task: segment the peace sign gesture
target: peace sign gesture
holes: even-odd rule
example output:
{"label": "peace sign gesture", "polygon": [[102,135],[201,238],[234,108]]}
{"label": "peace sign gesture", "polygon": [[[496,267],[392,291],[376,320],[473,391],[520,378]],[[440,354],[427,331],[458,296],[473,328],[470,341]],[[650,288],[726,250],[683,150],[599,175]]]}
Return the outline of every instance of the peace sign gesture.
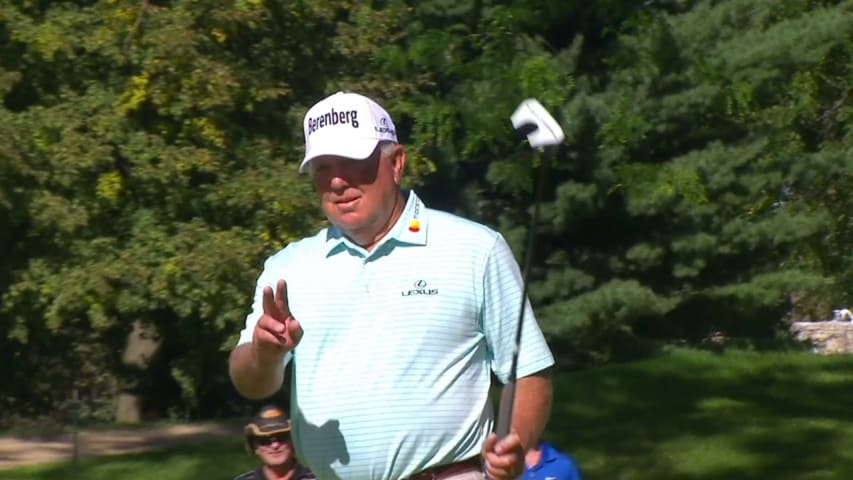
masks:
{"label": "peace sign gesture", "polygon": [[253,334],[253,342],[258,360],[262,362],[271,361],[279,361],[285,353],[293,350],[302,338],[303,332],[301,325],[291,314],[288,303],[286,281],[278,280],[274,295],[272,288],[268,286],[264,288],[262,301],[263,305],[263,313],[256,324]]}

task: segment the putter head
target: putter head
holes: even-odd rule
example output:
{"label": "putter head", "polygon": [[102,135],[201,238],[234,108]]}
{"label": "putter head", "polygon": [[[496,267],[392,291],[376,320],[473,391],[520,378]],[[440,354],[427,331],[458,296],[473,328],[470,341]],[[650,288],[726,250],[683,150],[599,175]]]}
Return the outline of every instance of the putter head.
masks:
{"label": "putter head", "polygon": [[558,145],[563,142],[565,136],[563,130],[550,113],[535,99],[530,98],[523,101],[516,109],[511,117],[511,121],[515,129],[516,134],[521,137],[526,136],[529,144],[534,148],[553,146]]}

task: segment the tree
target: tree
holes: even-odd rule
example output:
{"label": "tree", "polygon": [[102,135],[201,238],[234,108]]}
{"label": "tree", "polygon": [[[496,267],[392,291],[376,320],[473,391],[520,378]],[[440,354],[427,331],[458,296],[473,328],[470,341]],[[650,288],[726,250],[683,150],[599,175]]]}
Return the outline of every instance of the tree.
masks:
{"label": "tree", "polygon": [[[26,190],[12,209],[24,218],[13,239],[23,258],[6,269],[9,287],[2,296],[2,314],[9,324],[4,351],[24,352],[15,360],[17,406],[61,406],[73,386],[84,391],[92,417],[111,417],[109,407],[117,391],[143,396],[150,414],[207,415],[230,408],[226,399],[234,397],[225,368],[225,356],[237,337],[263,256],[322,224],[307,181],[295,173],[301,150],[301,116],[307,104],[325,93],[340,64],[356,66],[371,44],[349,42],[375,21],[393,13],[356,7],[354,2],[145,2],[11,3],[0,8],[0,30],[3,34],[4,118],[15,144],[2,152]],[[136,366],[123,363],[128,335],[134,328],[159,340],[155,356]]]}
{"label": "tree", "polygon": [[[523,98],[536,97],[557,115],[569,138],[549,170],[530,291],[544,328],[563,359],[606,360],[636,353],[644,338],[699,341],[715,332],[759,338],[773,336],[795,296],[800,317],[851,301],[851,101],[852,1],[782,0],[765,5],[744,0],[631,2],[435,0],[371,2],[121,0],[0,4],[0,248],[7,252],[0,264],[0,374],[9,379],[0,389],[3,412],[61,410],[73,387],[84,393],[88,418],[108,418],[119,391],[158,415],[211,416],[237,408],[224,363],[243,321],[263,257],[323,225],[309,182],[295,172],[302,153],[301,117],[309,104],[337,90],[357,90],[373,96],[390,110],[409,153],[409,181],[431,205],[471,216],[501,230],[521,259],[538,166],[510,130],[509,115]],[[153,340],[140,360],[133,339]]]}
{"label": "tree", "polygon": [[[527,152],[512,140],[507,119],[514,106],[529,95],[556,110],[568,134],[569,148],[558,157],[549,176],[532,293],[547,332],[557,344],[589,359],[606,359],[636,353],[639,336],[699,341],[717,332],[760,339],[774,336],[795,292],[816,292],[842,300],[850,294],[841,272],[850,261],[842,246],[849,237],[849,198],[840,187],[849,183],[849,97],[850,2],[787,1],[764,5],[732,0],[723,2],[547,2],[538,9],[524,3],[459,2],[435,16],[443,2],[423,2],[415,11],[408,42],[398,48],[398,66],[409,74],[430,73],[435,86],[414,100],[414,143],[438,163],[438,173],[426,180],[426,198],[488,222],[503,232],[521,258],[535,172]],[[806,160],[833,166],[804,176]]]}
{"label": "tree", "polygon": [[[742,1],[698,2],[680,11],[644,10],[624,24],[605,81],[581,78],[578,85],[605,85],[582,90],[569,102],[570,136],[579,146],[571,161],[595,166],[557,187],[551,263],[555,265],[537,291],[540,302],[548,303],[543,315],[553,331],[600,332],[606,339],[638,334],[698,341],[719,330],[728,336],[773,337],[795,291],[822,292],[822,301],[849,299],[850,291],[837,270],[807,263],[805,252],[831,258],[836,266],[849,262],[849,254],[833,240],[847,237],[851,219],[846,198],[834,186],[850,181],[849,128],[843,127],[850,104],[849,58],[851,42],[850,2],[779,2],[771,6]],[[834,200],[817,205],[831,194]]]}

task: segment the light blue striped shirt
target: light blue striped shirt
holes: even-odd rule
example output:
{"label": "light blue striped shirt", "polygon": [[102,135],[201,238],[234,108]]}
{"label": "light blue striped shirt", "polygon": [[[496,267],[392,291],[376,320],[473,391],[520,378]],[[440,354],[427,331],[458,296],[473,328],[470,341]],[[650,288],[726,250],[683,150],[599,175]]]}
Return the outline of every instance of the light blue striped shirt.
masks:
{"label": "light blue striped shirt", "polygon": [[[522,292],[521,276],[517,263],[503,237],[490,228],[444,212],[427,208],[411,191],[402,216],[371,253],[347,240],[335,226],[288,246],[268,259],[257,284],[253,308],[238,342],[251,342],[253,327],[262,313],[261,290],[285,278],[291,312],[304,328],[304,336],[294,352],[291,413],[297,454],[321,480],[397,480],[432,466],[463,460],[477,455],[493,423],[489,391],[492,370],[502,382],[508,379]],[[517,374],[521,377],[549,368],[555,362],[527,302]],[[418,229],[410,228],[414,219],[421,223]]]}

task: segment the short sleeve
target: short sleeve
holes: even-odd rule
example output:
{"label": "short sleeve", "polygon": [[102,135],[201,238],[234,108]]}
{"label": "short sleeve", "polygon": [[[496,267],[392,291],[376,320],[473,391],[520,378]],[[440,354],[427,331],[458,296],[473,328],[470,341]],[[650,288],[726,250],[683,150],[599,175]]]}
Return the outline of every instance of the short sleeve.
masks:
{"label": "short sleeve", "polygon": [[[482,323],[487,346],[491,357],[493,371],[500,381],[505,383],[509,380],[513,354],[515,347],[516,332],[523,291],[521,272],[509,247],[504,238],[498,234],[485,264],[483,283],[483,300]],[[516,375],[520,378],[548,368],[554,364],[554,359],[535,317],[529,299],[525,298],[522,334]]]}

